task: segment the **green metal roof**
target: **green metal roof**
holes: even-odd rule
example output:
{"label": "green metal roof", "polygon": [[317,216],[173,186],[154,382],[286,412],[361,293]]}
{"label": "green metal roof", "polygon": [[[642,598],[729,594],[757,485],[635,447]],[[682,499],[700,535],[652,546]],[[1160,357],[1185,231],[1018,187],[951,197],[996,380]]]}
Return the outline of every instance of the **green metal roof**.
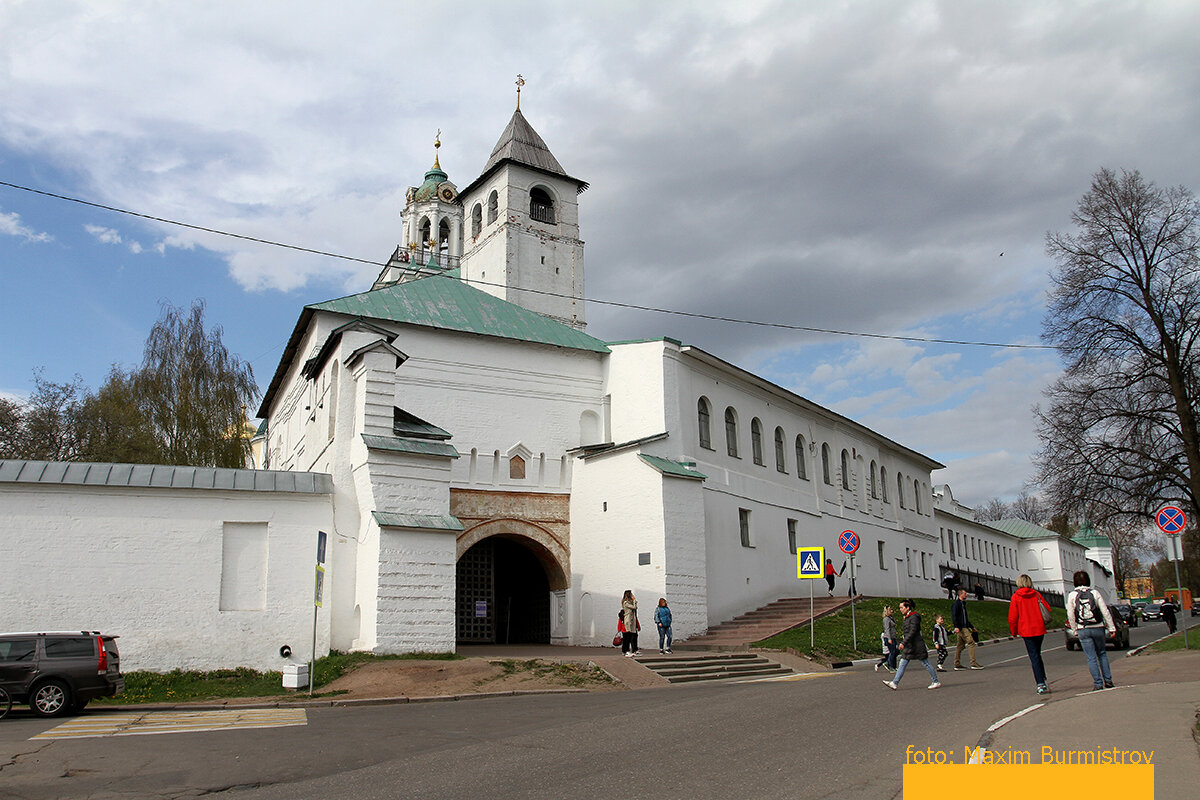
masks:
{"label": "green metal roof", "polygon": [[372,515],[377,524],[382,527],[390,527],[429,530],[458,531],[464,530],[464,525],[457,517],[450,515],[427,515],[407,514],[388,512],[372,511]]}
{"label": "green metal roof", "polygon": [[362,438],[368,449],[408,453],[420,455],[428,455],[458,458],[459,454],[453,446],[445,442],[426,439],[418,439],[362,434]]}
{"label": "green metal roof", "polygon": [[1112,542],[1106,535],[1098,533],[1092,524],[1086,521],[1076,536],[1072,537],[1073,541],[1087,548],[1100,547],[1112,547]]}
{"label": "green metal roof", "polygon": [[654,468],[666,475],[699,480],[705,480],[707,476],[693,469],[691,465],[656,456],[644,454],[639,454],[639,458]]}
{"label": "green metal roof", "polygon": [[1015,518],[1010,518],[994,521],[989,521],[984,524],[1022,539],[1034,539],[1054,537],[1059,536],[1055,532],[1043,528],[1027,521]]}
{"label": "green metal roof", "polygon": [[455,272],[444,275],[436,275],[346,297],[310,305],[305,308],[361,317],[497,337],[601,353],[610,352],[603,342],[571,327],[486,293],[458,280]]}

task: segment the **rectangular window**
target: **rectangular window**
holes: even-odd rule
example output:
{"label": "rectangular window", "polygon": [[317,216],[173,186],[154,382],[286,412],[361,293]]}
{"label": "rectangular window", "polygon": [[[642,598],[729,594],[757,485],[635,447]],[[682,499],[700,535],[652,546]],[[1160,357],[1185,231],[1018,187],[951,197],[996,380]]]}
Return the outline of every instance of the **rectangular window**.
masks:
{"label": "rectangular window", "polygon": [[948,531],[947,540],[948,538],[949,554],[951,560],[955,560],[955,544],[956,534],[952,531]]}
{"label": "rectangular window", "polygon": [[741,545],[748,548],[752,546],[751,542],[750,527],[750,510],[744,509],[739,509],[739,522]]}
{"label": "rectangular window", "polygon": [[787,529],[789,552],[793,555],[797,554],[797,520],[793,519],[787,519]]}
{"label": "rectangular window", "polygon": [[947,553],[946,537],[944,528],[939,528],[939,535],[941,546],[942,552]]}
{"label": "rectangular window", "polygon": [[887,570],[885,558],[885,542],[879,539],[877,542],[879,569],[883,570]]}
{"label": "rectangular window", "polygon": [[223,611],[244,610],[261,610],[265,608],[267,573],[267,523],[227,523],[223,527],[221,582],[220,586],[219,609]]}
{"label": "rectangular window", "polygon": [[908,576],[912,578],[913,574],[911,552],[909,548],[905,548],[905,556],[906,568]]}
{"label": "rectangular window", "polygon": [[51,640],[47,639],[44,643],[44,651],[47,658],[86,658],[95,655],[94,637],[76,637],[75,638]]}

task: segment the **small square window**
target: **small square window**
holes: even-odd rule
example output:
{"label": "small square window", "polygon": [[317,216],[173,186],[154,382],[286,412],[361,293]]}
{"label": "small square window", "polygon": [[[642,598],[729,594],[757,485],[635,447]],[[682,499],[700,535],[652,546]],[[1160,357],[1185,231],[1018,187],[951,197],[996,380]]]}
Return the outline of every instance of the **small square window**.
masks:
{"label": "small square window", "polygon": [[648,552],[638,553],[638,562],[639,566],[644,565],[649,565],[651,562],[651,554]]}

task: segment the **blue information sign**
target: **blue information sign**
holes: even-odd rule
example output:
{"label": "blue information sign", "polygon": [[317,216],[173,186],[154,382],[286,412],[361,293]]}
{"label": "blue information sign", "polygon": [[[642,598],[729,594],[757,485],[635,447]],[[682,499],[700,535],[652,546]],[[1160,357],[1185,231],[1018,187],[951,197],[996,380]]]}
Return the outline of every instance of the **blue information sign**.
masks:
{"label": "blue information sign", "polygon": [[798,547],[797,552],[797,575],[798,579],[821,578],[824,574],[824,547]]}

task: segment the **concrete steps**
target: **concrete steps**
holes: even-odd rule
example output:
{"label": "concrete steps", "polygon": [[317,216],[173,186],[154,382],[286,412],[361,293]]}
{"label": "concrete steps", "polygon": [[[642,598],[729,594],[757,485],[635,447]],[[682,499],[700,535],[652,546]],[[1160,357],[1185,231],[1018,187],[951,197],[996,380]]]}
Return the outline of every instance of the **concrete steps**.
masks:
{"label": "concrete steps", "polygon": [[638,657],[636,661],[672,683],[683,683],[704,681],[742,679],[794,674],[793,670],[755,654],[744,653],[740,654],[705,655],[674,657],[670,656]]}
{"label": "concrete steps", "polygon": [[710,628],[705,635],[674,643],[674,649],[682,651],[747,651],[750,644],[807,623],[812,619],[827,615],[849,604],[850,598],[826,597],[814,598],[811,617],[808,598],[784,598]]}

